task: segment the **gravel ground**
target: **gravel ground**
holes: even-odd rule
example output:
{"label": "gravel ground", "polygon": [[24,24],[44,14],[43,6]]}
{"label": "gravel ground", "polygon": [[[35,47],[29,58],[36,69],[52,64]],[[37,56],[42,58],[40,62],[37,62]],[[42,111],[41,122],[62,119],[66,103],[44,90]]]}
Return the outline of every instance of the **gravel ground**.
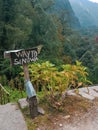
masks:
{"label": "gravel ground", "polygon": [[0,130],[27,130],[27,127],[25,121],[21,112],[17,105],[18,104],[7,103],[9,104],[4,105],[0,105]]}
{"label": "gravel ground", "polygon": [[[0,106],[0,130],[27,130],[27,127],[24,119],[22,114],[17,105],[18,104],[14,104],[8,103],[8,104]],[[91,108],[87,113],[83,115],[79,118],[76,118],[76,115],[75,117],[71,123],[67,123],[66,121],[64,122],[65,121],[61,122],[63,121],[59,122],[62,124],[60,127],[57,128],[56,126],[56,130],[98,130],[98,106],[94,106],[93,108],[92,106],[92,110]],[[46,128],[45,130],[47,130]]]}
{"label": "gravel ground", "polygon": [[98,130],[98,108],[97,107],[93,107],[89,112],[85,114],[81,117],[78,119],[76,118],[72,121],[74,122],[69,123],[69,124],[65,122],[65,124],[63,121],[62,126],[63,127],[56,129],[59,130]]}
{"label": "gravel ground", "polygon": [[[66,119],[62,119],[63,117],[53,120],[53,117],[51,120],[55,121],[52,124],[52,128],[51,126],[49,127],[54,129],[47,129],[47,126],[49,126],[49,123],[45,128],[43,124],[43,126],[38,125],[39,129],[38,127],[37,130],[98,130],[98,86],[94,86],[89,88],[89,94],[87,91],[87,87],[85,90],[84,88],[79,91],[80,92],[82,92],[79,94],[86,98],[91,100],[92,103],[93,101],[93,105],[84,115],[84,113],[80,116],[74,114],[74,117],[72,117],[72,120],[68,122],[68,120]],[[27,127],[23,116],[17,104],[7,103],[9,104],[4,105],[0,105],[0,130],[27,130]],[[23,106],[27,105],[27,102],[25,105],[25,100],[22,100],[22,103],[19,103]],[[69,91],[69,95],[75,94],[72,90],[72,92]],[[96,96],[97,100],[95,102],[94,100]],[[69,119],[71,118],[70,116]],[[73,106],[72,107],[73,109]]]}

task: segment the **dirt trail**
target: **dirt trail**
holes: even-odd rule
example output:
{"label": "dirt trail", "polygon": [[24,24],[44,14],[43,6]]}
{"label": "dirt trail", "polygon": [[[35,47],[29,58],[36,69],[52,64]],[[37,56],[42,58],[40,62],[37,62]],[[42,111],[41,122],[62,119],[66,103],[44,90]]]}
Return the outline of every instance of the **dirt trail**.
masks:
{"label": "dirt trail", "polygon": [[[66,115],[61,116],[62,115],[57,115],[54,117],[49,118],[48,120],[51,120],[51,122],[50,124],[46,124],[44,121],[40,126],[40,123],[39,125],[37,120],[37,123],[36,121],[37,117],[35,120],[37,124],[38,126],[36,130],[98,130],[98,86],[94,86],[89,88],[89,94],[87,88],[83,88],[79,90],[79,94],[84,97],[88,100],[90,100],[91,105],[89,109],[84,113],[81,114],[81,109],[79,109],[79,113],[78,113],[73,110],[78,108],[79,102],[83,104],[82,100],[80,99],[79,98],[73,91],[69,91],[69,95],[76,95],[76,97],[71,97],[69,101],[72,101],[68,104],[70,105],[65,107],[69,107],[66,109],[70,109],[71,108],[73,114],[72,116],[70,112],[69,114],[69,118],[67,119],[66,120]],[[7,103],[9,104],[4,105],[0,105],[0,130],[27,130],[26,122],[25,121],[21,111],[20,110],[17,104]],[[73,103],[75,103],[75,106],[73,106]],[[87,101],[86,105],[88,103]],[[42,116],[41,119],[42,121]],[[33,121],[34,124],[34,119]],[[65,116],[65,118],[63,117]],[[24,104],[24,101],[23,102]]]}
{"label": "dirt trail", "polygon": [[[65,120],[59,120],[59,122],[55,125],[59,127],[56,127],[52,130],[98,130],[98,106],[93,106],[89,111],[80,117],[78,118],[76,118],[76,114],[74,118],[73,116],[73,120],[69,123]],[[18,104],[14,104],[8,103],[8,104],[0,106],[0,130],[27,130],[27,127],[24,119],[22,114],[17,105]],[[42,130],[42,129],[39,128],[39,130]],[[47,130],[46,128],[44,129],[43,130]],[[60,125],[61,123],[61,127]]]}
{"label": "dirt trail", "polygon": [[70,123],[68,123],[65,121],[66,122],[62,122],[61,121],[62,127],[58,127],[58,129],[56,127],[56,130],[94,130],[98,130],[98,107],[94,107],[90,110],[88,111],[90,112],[88,112],[80,117],[81,118],[76,118],[76,117],[72,119],[74,120]]}

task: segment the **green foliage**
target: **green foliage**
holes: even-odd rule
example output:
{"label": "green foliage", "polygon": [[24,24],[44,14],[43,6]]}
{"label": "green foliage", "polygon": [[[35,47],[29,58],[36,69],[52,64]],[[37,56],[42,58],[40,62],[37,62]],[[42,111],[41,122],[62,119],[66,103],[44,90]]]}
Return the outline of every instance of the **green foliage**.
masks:
{"label": "green foliage", "polygon": [[59,69],[53,64],[48,61],[41,63],[36,63],[29,65],[29,69],[31,81],[33,84],[37,92],[40,90],[42,91],[46,99],[49,103],[51,105],[57,109],[59,109],[60,105],[61,107],[63,103],[63,98],[62,96],[65,91],[71,88],[73,88],[83,87],[87,84],[90,84],[91,82],[87,80],[88,73],[86,71],[86,67],[82,66],[80,62],[78,62],[77,60],[76,65],[69,65],[71,64],[62,65],[60,68],[62,69]]}
{"label": "green foliage", "polygon": [[[13,0],[0,0],[0,47],[3,52],[6,50],[31,48],[32,47],[41,44],[43,45],[43,48],[40,54],[40,59],[43,60],[48,60],[57,65],[61,65],[59,64],[64,63],[68,64],[71,63],[75,63],[76,59],[82,62],[84,66],[88,67],[88,69],[90,73],[90,77],[96,83],[97,80],[94,80],[96,64],[97,57],[94,57],[94,55],[97,55],[98,46],[95,41],[94,39],[97,35],[98,33],[97,28],[89,29],[85,30],[81,28],[81,34],[79,30],[73,30],[71,27],[71,23],[74,24],[78,25],[79,24],[77,20],[73,18],[75,18],[71,9],[71,6],[69,6],[68,2],[63,1],[57,0],[53,1],[53,0]],[[6,75],[6,76],[9,81],[12,77],[13,78],[17,77],[18,73],[22,70],[18,67],[12,69],[9,65],[9,61],[3,60],[3,54],[2,56],[0,52],[0,75]],[[60,8],[59,6],[59,2],[61,6]]]}
{"label": "green foliage", "polygon": [[0,83],[4,86],[8,84],[8,81],[5,75],[1,75],[3,76],[0,76]]}
{"label": "green foliage", "polygon": [[25,90],[21,89],[23,90],[15,89],[17,88],[12,88],[9,86],[5,86],[5,89],[9,92],[10,96],[9,95],[10,102],[18,102],[19,99],[24,98],[26,97],[26,93]]}
{"label": "green foliage", "polygon": [[26,94],[24,86],[24,81],[23,77],[20,77],[17,73],[17,75],[16,77],[13,73],[12,75],[13,77],[14,78],[10,79],[12,77],[8,74],[11,74],[11,73],[10,71],[7,75],[8,76],[8,75],[10,76],[8,80],[8,77],[6,77],[6,75],[1,75],[0,76],[0,82],[8,92],[10,94],[9,97],[9,101],[14,102],[18,101],[20,98],[26,97]]}
{"label": "green foliage", "polygon": [[13,68],[10,64],[10,63],[9,59],[3,59],[3,57],[0,63],[0,70],[1,68],[0,73],[0,83],[5,86],[6,85],[10,84],[11,81],[13,81],[13,85],[10,85],[14,87],[12,88],[16,87],[14,88],[19,88],[21,85],[21,83],[23,87],[23,78],[19,76],[19,74],[21,71],[21,70],[20,66],[13,66]]}
{"label": "green foliage", "polygon": [[97,84],[98,84],[98,54],[97,52],[94,56],[94,63],[95,65],[93,69],[93,74],[91,75],[91,79],[93,76],[93,82]]}
{"label": "green foliage", "polygon": [[68,83],[69,87],[74,88],[83,87],[87,84],[91,84],[92,83],[88,80],[87,79],[88,73],[87,72],[87,68],[81,65],[81,62],[76,61],[76,65],[70,65],[72,64],[64,65],[62,66],[64,70],[64,72],[63,72],[66,77],[67,77],[67,81],[70,81]]}
{"label": "green foliage", "polygon": [[1,82],[0,84],[0,104],[5,104],[9,102],[18,102],[19,99],[24,98],[26,97],[26,93],[24,89],[20,90],[21,89],[12,88],[9,86],[4,85],[6,86],[2,86]]}

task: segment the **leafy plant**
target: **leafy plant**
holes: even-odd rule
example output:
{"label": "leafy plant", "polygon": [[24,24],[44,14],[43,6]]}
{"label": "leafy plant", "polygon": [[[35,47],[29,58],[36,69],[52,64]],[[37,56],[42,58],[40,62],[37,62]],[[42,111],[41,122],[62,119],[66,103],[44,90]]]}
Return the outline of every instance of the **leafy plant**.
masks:
{"label": "leafy plant", "polygon": [[10,97],[10,102],[16,102],[21,98],[22,98],[26,97],[26,93],[25,90],[20,91],[20,90],[16,88],[12,88],[8,86],[5,86],[5,89],[9,92],[10,96],[9,99]]}
{"label": "leafy plant", "polygon": [[67,64],[60,67],[62,69],[59,69],[53,64],[48,61],[41,63],[36,63],[29,65],[29,69],[31,81],[35,88],[37,92],[40,91],[42,91],[45,99],[46,99],[51,106],[56,108],[57,109],[61,109],[63,104],[63,98],[64,100],[63,93],[66,92],[68,89],[73,88],[83,87],[87,84],[89,84],[92,83],[88,80],[87,79],[88,73],[86,71],[86,67],[82,66],[81,63],[81,62],[76,61],[76,65]]}
{"label": "leafy plant", "polygon": [[83,66],[82,66],[81,62],[77,61],[76,60],[76,65],[66,64],[68,65],[62,65],[63,70],[64,68],[63,72],[66,77],[67,77],[68,87],[71,88],[69,87],[73,88],[84,87],[86,83],[87,84],[91,84],[91,83],[87,78],[88,74],[86,70],[87,70],[87,68]]}

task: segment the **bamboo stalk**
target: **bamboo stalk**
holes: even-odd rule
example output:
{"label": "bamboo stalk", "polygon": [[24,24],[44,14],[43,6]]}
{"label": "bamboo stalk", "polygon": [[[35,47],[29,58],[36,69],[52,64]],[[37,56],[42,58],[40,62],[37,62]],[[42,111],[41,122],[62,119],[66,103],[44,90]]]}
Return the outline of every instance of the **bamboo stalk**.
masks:
{"label": "bamboo stalk", "polygon": [[0,84],[0,104],[4,104],[10,101],[9,96],[10,95],[8,91],[1,85],[3,84]]}

